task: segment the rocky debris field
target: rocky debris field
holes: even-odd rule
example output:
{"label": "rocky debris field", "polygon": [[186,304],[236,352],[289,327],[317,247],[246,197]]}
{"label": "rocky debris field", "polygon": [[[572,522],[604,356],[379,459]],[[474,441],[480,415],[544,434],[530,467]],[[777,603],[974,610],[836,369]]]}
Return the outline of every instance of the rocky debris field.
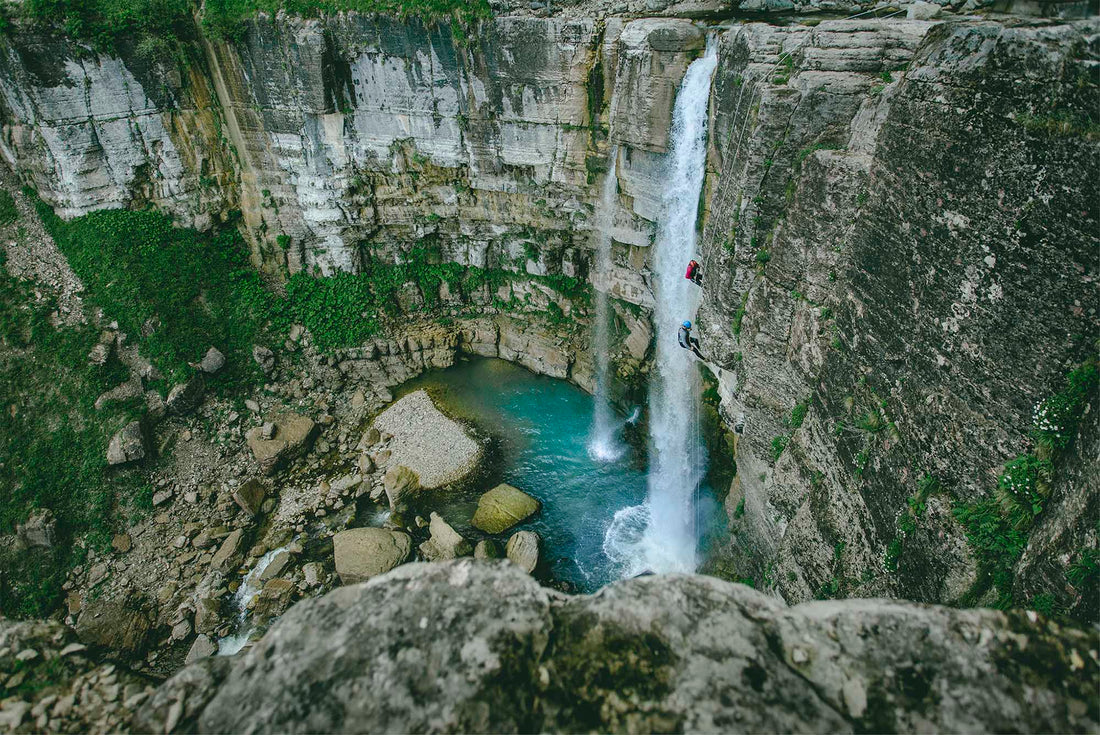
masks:
{"label": "rocky debris field", "polygon": [[[450,559],[475,553],[496,557],[509,537],[465,539],[437,514],[427,512],[435,497],[427,490],[459,484],[477,470],[484,455],[483,438],[442,414],[425,392],[412,394],[381,411],[394,397],[389,390],[427,368],[451,365],[467,344],[487,354],[501,328],[489,319],[453,336],[428,324],[393,343],[379,342],[335,355],[318,352],[305,330],[292,329],[292,339],[275,350],[257,348],[253,355],[268,381],[248,397],[225,398],[205,385],[225,364],[225,357],[213,347],[195,367],[194,377],[172,388],[165,402],[145,383],[157,376],[120,334],[108,331],[101,343],[107,356],[120,355],[133,367],[134,392],[151,406],[142,418],[123,427],[105,449],[109,462],[137,469],[152,487],[152,511],[112,538],[107,550],[90,546],[64,582],[66,601],[63,618],[85,644],[147,676],[166,676],[185,662],[214,654],[225,637],[257,635],[297,599],[321,594],[336,585],[370,578],[412,559]],[[55,521],[47,511],[20,525],[12,543],[48,547],[56,542]],[[516,562],[534,571],[538,557],[538,538],[527,539]]]}
{"label": "rocky debris field", "polygon": [[272,627],[260,643],[238,659],[198,662],[166,682],[140,709],[134,724],[150,732],[549,731],[713,732],[1094,731],[1099,725],[1096,697],[1100,672],[1097,631],[1062,627],[1034,613],[961,610],[877,600],[813,602],[790,608],[748,587],[701,576],[649,577],[615,583],[595,595],[572,597],[543,588],[510,563],[459,562],[406,565],[382,577],[299,604]]}

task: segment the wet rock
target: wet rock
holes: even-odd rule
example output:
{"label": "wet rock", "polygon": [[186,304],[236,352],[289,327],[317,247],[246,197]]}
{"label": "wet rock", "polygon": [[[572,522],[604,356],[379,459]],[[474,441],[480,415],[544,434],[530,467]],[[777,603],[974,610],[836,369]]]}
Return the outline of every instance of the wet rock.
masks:
{"label": "wet rock", "polygon": [[390,434],[390,464],[406,467],[418,476],[420,488],[428,490],[459,482],[476,469],[483,456],[482,446],[470,436],[463,427],[440,412],[426,391],[418,391],[403,397],[380,414],[371,425],[383,435]]}
{"label": "wet rock", "polygon": [[200,634],[195,639],[185,658],[185,664],[190,664],[200,659],[212,656],[217,652],[218,648],[217,644],[207,635]]}
{"label": "wet rock", "polygon": [[276,430],[273,438],[265,440],[263,429],[258,426],[248,431],[246,440],[262,472],[269,475],[287,462],[304,454],[310,447],[317,433],[317,427],[313,421],[307,417],[299,414],[287,412],[279,415],[274,419]]}
{"label": "wet rock", "polygon": [[201,404],[205,386],[202,374],[198,373],[184,383],[178,384],[171,389],[166,399],[166,405],[169,412],[178,415],[185,415],[193,411]]}
{"label": "wet rock", "polygon": [[495,541],[491,539],[483,539],[478,542],[474,550],[474,559],[484,560],[497,559],[501,558],[501,550],[499,544]]}
{"label": "wet rock", "polygon": [[211,347],[205,354],[201,361],[200,366],[203,372],[207,374],[213,374],[218,372],[224,367],[226,360],[224,355],[215,347]]}
{"label": "wet rock", "polygon": [[509,484],[500,484],[482,495],[471,523],[478,529],[491,534],[498,534],[527,519],[541,508],[539,501]]}
{"label": "wet rock", "polygon": [[291,554],[285,550],[279,552],[272,557],[268,564],[260,575],[260,580],[265,582],[280,576],[285,571],[292,559]]}
{"label": "wet rock", "polygon": [[405,532],[375,528],[358,528],[339,532],[333,536],[334,558],[336,571],[344,584],[354,584],[384,573],[404,562],[408,559],[412,549],[412,540]]}
{"label": "wet rock", "polygon": [[383,487],[391,508],[396,508],[405,496],[415,494],[420,488],[418,475],[410,469],[404,466],[393,464],[387,470],[383,479]]}
{"label": "wet rock", "polygon": [[426,560],[433,561],[451,560],[461,556],[466,556],[470,554],[472,549],[468,541],[459,534],[436,512],[431,512],[429,526],[431,538],[420,545],[420,551]]}
{"label": "wet rock", "polygon": [[257,478],[252,478],[233,490],[232,497],[239,507],[251,516],[255,516],[259,513],[265,499],[266,489],[262,481]]}
{"label": "wet rock", "polygon": [[[815,602],[791,608],[750,588],[699,575],[656,576],[620,582],[593,596],[570,596],[548,590],[510,564],[461,561],[407,565],[370,584],[343,588],[291,608],[213,687],[194,684],[208,669],[189,666],[163,685],[137,717],[145,730],[163,732],[166,703],[183,698],[196,721],[192,729],[205,732],[363,731],[582,732],[826,732],[930,729],[951,732],[1085,732],[1097,729],[1096,710],[1088,706],[1100,684],[1100,668],[1087,652],[1095,648],[1093,632],[988,610],[961,610],[873,600]],[[1051,678],[1050,666],[1074,675]],[[447,610],[445,621],[429,613]]]}
{"label": "wet rock", "polygon": [[109,465],[119,465],[143,459],[146,455],[145,435],[140,421],[135,420],[126,425],[113,436],[109,443],[106,456]]}
{"label": "wet rock", "polygon": [[287,579],[275,578],[267,581],[254,602],[253,615],[257,622],[263,623],[283,613],[289,606],[296,589],[295,585]]}
{"label": "wet rock", "polygon": [[533,531],[520,531],[510,537],[507,543],[505,552],[508,559],[529,574],[533,572],[538,565],[539,555],[540,537]]}

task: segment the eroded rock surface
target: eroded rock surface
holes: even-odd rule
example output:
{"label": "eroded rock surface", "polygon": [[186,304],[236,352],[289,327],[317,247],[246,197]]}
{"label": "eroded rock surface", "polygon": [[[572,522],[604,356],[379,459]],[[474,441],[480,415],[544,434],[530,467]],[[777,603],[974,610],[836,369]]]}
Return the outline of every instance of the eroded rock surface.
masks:
{"label": "eroded rock surface", "polygon": [[571,597],[545,589],[507,562],[457,562],[407,565],[386,576],[295,605],[252,649],[226,669],[218,663],[188,667],[160,688],[140,713],[139,725],[161,733],[173,703],[186,699],[187,713],[176,725],[205,732],[490,731],[901,731],[1083,731],[1098,727],[1094,695],[1100,683],[1096,633],[1060,627],[1040,617],[987,611],[966,611],[874,600],[808,603],[791,609],[747,587],[700,576],[648,577],[614,584],[594,596]]}

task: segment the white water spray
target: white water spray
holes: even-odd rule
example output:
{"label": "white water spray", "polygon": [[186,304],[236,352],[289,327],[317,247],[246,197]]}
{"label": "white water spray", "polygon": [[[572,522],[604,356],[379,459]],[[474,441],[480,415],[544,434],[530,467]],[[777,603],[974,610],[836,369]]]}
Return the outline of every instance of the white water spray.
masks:
{"label": "white water spray", "polygon": [[591,459],[603,462],[613,462],[621,457],[625,448],[616,435],[623,422],[616,421],[611,403],[610,388],[610,307],[608,294],[611,266],[612,231],[618,195],[617,166],[618,146],[612,146],[609,156],[608,170],[603,183],[597,216],[598,244],[596,252],[595,289],[595,320],[592,345],[596,382],[593,422],[588,448]]}
{"label": "white water spray", "polygon": [[717,64],[716,48],[709,44],[705,56],[691,64],[681,85],[675,103],[663,212],[660,222],[654,262],[655,280],[656,374],[651,381],[650,396],[648,499],[645,505],[619,510],[605,536],[604,551],[620,568],[622,576],[634,576],[642,572],[693,572],[697,564],[696,495],[705,471],[705,458],[699,426],[700,375],[691,352],[678,346],[677,334],[681,321],[694,319],[701,294],[698,288],[683,276],[687,264],[695,255],[698,204],[705,172],[707,123],[711,79]]}
{"label": "white water spray", "polygon": [[270,551],[263,555],[242,581],[234,596],[233,602],[238,611],[237,632],[218,640],[218,655],[227,656],[236,654],[247,644],[255,629],[249,622],[250,604],[261,592],[263,585],[262,574],[278,554],[286,550],[288,545]]}

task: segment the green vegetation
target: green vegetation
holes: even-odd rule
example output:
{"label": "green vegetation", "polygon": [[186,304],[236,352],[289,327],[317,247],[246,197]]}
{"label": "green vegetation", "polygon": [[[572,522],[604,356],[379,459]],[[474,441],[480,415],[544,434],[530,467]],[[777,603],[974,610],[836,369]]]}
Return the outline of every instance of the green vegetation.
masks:
{"label": "green vegetation", "polygon": [[1095,364],[1088,363],[1071,372],[1066,376],[1064,389],[1036,405],[1034,409],[1032,435],[1038,444],[1055,449],[1063,449],[1069,446],[1077,432],[1081,417],[1087,404],[1090,391],[1094,390],[1098,382],[1098,371]]}
{"label": "green vegetation", "polygon": [[97,342],[98,332],[90,327],[56,329],[49,320],[56,305],[49,301],[36,301],[30,288],[7,274],[0,250],[0,395],[4,396],[0,419],[0,459],[0,470],[0,531],[9,532],[35,509],[50,509],[58,522],[58,543],[54,548],[0,551],[0,614],[19,617],[41,617],[58,605],[66,570],[83,559],[83,550],[69,543],[76,537],[84,537],[92,545],[105,546],[118,520],[151,508],[152,490],[131,473],[108,473],[104,451],[112,433],[137,415],[139,407],[132,404],[114,405],[96,413],[93,405],[96,397],[125,378],[128,371],[114,359],[103,365],[89,364],[88,353]]}
{"label": "green vegetation", "polygon": [[14,199],[11,193],[5,190],[0,190],[0,226],[8,225],[15,221],[19,216]]}
{"label": "green vegetation", "polygon": [[[987,500],[973,504],[957,503],[952,512],[966,530],[968,541],[977,554],[981,577],[963,601],[973,603],[992,585],[998,593],[996,606],[1005,609],[1018,603],[1013,593],[1014,569],[1027,544],[1028,537],[1038,517],[1042,514],[1061,455],[1073,445],[1080,420],[1089,402],[1095,400],[1098,383],[1096,360],[1090,360],[1067,374],[1062,391],[1036,405],[1031,433],[1036,442],[1036,453],[1026,453],[1007,463],[997,485],[996,500]],[[1066,571],[1066,579],[1083,599],[1097,598],[1097,555],[1094,549],[1082,549]],[[1052,597],[1049,609],[1061,609],[1060,598],[1065,591],[1049,590]]]}
{"label": "green vegetation", "polygon": [[170,217],[150,211],[103,210],[66,222],[57,217],[45,202],[36,199],[35,205],[40,217],[86,288],[85,299],[119,322],[120,329],[138,341],[142,354],[149,358],[171,383],[190,375],[188,363],[198,361],[210,346],[216,346],[228,357],[226,380],[246,379],[254,368],[247,356],[257,335],[275,313],[276,299],[268,292],[250,263],[243,242],[235,230],[228,229],[212,236],[173,226]]}
{"label": "green vegetation", "polygon": [[809,399],[796,405],[792,410],[788,424],[792,429],[796,429],[800,428],[809,409]]}
{"label": "green vegetation", "polygon": [[788,445],[790,440],[790,435],[781,435],[773,438],[771,443],[773,455],[773,461],[777,461],[781,456]]}
{"label": "green vegetation", "polygon": [[735,520],[743,517],[745,510],[745,501],[744,497],[742,497],[735,509],[733,516]]}
{"label": "green vegetation", "polygon": [[179,39],[188,36],[193,10],[201,7],[203,27],[215,37],[239,41],[243,36],[246,21],[259,12],[275,13],[282,10],[294,15],[313,17],[341,11],[354,11],[404,19],[417,18],[427,24],[448,24],[457,43],[467,43],[467,29],[478,21],[491,16],[488,0],[206,0],[205,4],[194,0],[28,0],[21,10],[29,19],[39,24],[63,29],[70,36],[89,42],[99,51],[117,51],[120,46],[132,44],[137,54],[151,60],[166,60],[179,51]]}
{"label": "green vegetation", "polygon": [[749,291],[747,289],[742,295],[740,306],[735,313],[732,324],[732,333],[736,336],[740,335],[743,318],[744,316],[749,295]]}

